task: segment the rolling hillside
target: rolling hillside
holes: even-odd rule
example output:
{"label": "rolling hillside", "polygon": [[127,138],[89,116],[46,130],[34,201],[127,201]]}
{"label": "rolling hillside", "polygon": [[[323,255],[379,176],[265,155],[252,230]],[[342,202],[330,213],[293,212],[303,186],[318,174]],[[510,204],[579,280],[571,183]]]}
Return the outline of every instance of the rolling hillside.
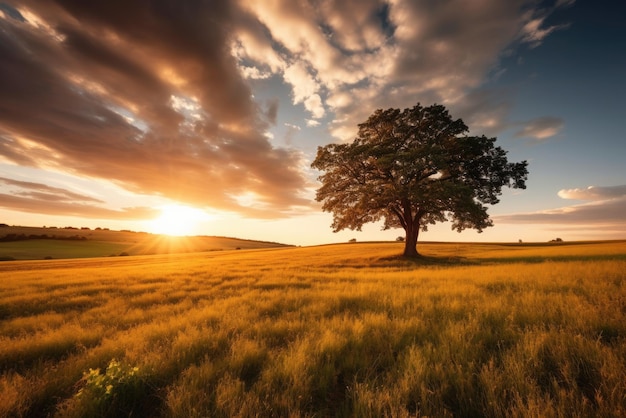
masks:
{"label": "rolling hillside", "polygon": [[127,255],[169,254],[176,253],[216,251],[225,250],[283,247],[288,246],[280,243],[249,240],[225,237],[203,236],[177,237],[130,231],[114,231],[105,229],[51,228],[46,228],[15,226],[0,227],[0,260],[24,260],[99,257]]}

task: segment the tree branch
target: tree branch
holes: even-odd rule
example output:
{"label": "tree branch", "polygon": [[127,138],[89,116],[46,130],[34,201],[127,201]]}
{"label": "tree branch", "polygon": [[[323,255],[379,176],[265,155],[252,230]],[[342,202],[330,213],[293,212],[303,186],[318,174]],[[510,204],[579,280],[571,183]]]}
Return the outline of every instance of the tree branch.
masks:
{"label": "tree branch", "polygon": [[396,215],[399,220],[401,225],[402,225],[403,229],[407,230],[407,225],[404,218],[402,213],[397,207],[393,206],[390,207],[391,211]]}

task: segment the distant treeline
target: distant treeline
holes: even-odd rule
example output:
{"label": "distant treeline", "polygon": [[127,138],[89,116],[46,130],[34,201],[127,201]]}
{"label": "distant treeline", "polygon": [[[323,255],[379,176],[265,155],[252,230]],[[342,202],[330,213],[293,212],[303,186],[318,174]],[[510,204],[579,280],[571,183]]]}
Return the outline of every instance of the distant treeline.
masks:
{"label": "distant treeline", "polygon": [[33,234],[28,235],[24,234],[8,234],[5,236],[0,238],[0,242],[9,242],[29,240],[38,240],[42,239],[59,240],[83,241],[88,239],[84,236],[77,235],[69,236],[60,236],[43,234],[39,235]]}

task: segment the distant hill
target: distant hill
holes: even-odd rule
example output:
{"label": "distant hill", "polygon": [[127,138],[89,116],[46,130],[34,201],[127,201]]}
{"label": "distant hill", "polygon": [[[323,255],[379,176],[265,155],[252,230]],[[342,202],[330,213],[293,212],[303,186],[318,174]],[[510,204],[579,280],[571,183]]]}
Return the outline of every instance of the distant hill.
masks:
{"label": "distant hill", "polygon": [[177,253],[282,247],[289,246],[280,243],[214,236],[198,236],[178,237],[131,231],[115,231],[101,228],[93,229],[68,227],[64,228],[46,227],[9,226],[0,223],[0,260],[16,260],[97,257]]}

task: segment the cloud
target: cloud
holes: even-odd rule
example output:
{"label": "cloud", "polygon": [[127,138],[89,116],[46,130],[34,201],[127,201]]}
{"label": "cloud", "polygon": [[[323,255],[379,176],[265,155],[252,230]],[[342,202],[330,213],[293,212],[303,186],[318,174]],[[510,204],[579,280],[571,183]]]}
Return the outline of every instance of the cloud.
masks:
{"label": "cloud", "polygon": [[277,120],[278,113],[279,103],[278,99],[273,99],[267,102],[267,118],[269,122],[271,125],[275,125]]}
{"label": "cloud", "polygon": [[306,110],[309,111],[314,118],[318,119],[324,116],[325,110],[323,106],[321,97],[317,94],[319,90],[319,84],[310,73],[302,62],[298,62],[285,69],[283,77],[287,83],[291,84],[293,92],[293,104],[303,103]]}
{"label": "cloud", "polygon": [[576,1],[577,0],[557,0],[556,8],[557,7],[568,7],[573,5]]}
{"label": "cloud", "polygon": [[498,222],[507,223],[554,224],[569,224],[573,225],[578,224],[616,224],[621,225],[622,229],[626,226],[626,196],[621,198],[578,205],[571,206],[550,210],[523,214],[503,215],[494,217]]}
{"label": "cloud", "polygon": [[[132,192],[166,197],[187,204],[237,212],[254,217],[281,217],[309,207],[307,162],[301,151],[273,146],[268,129],[276,123],[278,102],[256,102],[252,86],[284,80],[295,104],[302,104],[309,115],[306,124],[313,127],[320,118],[329,119],[328,131],[337,138],[349,138],[374,109],[438,102],[460,111],[453,116],[467,118],[468,125],[494,133],[506,126],[507,104],[494,92],[476,92],[505,49],[519,42],[541,42],[557,28],[545,26],[546,19],[555,9],[572,3],[562,0],[550,9],[541,9],[535,0],[431,1],[395,0],[245,1],[177,2],[162,0],[147,2],[103,2],[12,0],[3,5],[0,20],[0,158],[15,164],[60,170],[83,176],[106,179]],[[529,131],[535,137],[549,134],[556,125],[549,125]],[[241,204],[253,195],[257,204]]]}
{"label": "cloud", "polygon": [[558,25],[546,27],[542,27],[545,17],[538,17],[530,20],[523,26],[520,37],[521,36],[522,41],[530,44],[531,48],[535,48],[539,46],[548,35],[557,30],[566,28],[570,25]]}
{"label": "cloud", "polygon": [[312,114],[313,118],[317,119],[322,118],[325,114],[325,110],[322,103],[321,97],[317,94],[313,94],[307,98],[304,102],[305,108]]}
{"label": "cloud", "polygon": [[84,202],[105,203],[105,202],[99,199],[69,191],[65,189],[54,187],[39,183],[21,181],[3,177],[0,177],[0,183],[3,183],[9,186],[14,186],[21,189],[30,190],[29,192],[21,192],[22,195],[31,195],[36,194],[41,197],[48,196],[54,200],[68,200]]}
{"label": "cloud", "polygon": [[99,199],[57,187],[53,187],[40,183],[20,181],[0,176],[0,182],[9,187],[8,193],[0,193],[0,207],[11,210],[17,210],[22,212],[41,213],[55,215],[76,216],[88,218],[126,220],[143,220],[153,218],[159,214],[158,210],[146,207],[133,207],[116,210],[102,207],[103,201]]}
{"label": "cloud", "polygon": [[[6,11],[0,18],[0,91],[0,152],[3,159],[18,164],[57,169],[85,176],[107,179],[133,192],[164,196],[193,205],[241,212],[251,216],[281,216],[309,203],[303,196],[307,181],[301,169],[302,154],[296,150],[273,147],[265,134],[273,116],[271,105],[268,114],[253,100],[251,90],[241,73],[229,47],[232,40],[230,28],[239,25],[246,15],[230,1],[213,1],[210,8],[199,2],[181,3],[160,1],[147,3],[108,2],[90,5],[80,2],[55,2],[21,1],[5,6],[24,18],[19,20]],[[262,205],[244,208],[232,197],[254,191]],[[173,97],[198,106],[194,112],[176,105]]]}
{"label": "cloud", "polygon": [[609,186],[605,187],[599,186],[591,186],[581,189],[580,188],[574,189],[563,189],[558,192],[558,196],[564,199],[581,200],[587,200],[598,201],[610,199],[626,197],[626,185],[621,185],[617,186]]}
{"label": "cloud", "polygon": [[561,118],[551,117],[541,117],[527,122],[524,128],[515,133],[515,137],[525,137],[540,140],[546,139],[557,135],[565,124]]}
{"label": "cloud", "polygon": [[[253,31],[248,31],[238,38],[246,58],[266,66],[272,65],[292,87],[294,103],[303,103],[316,119],[323,116],[322,107],[312,103],[318,99],[334,116],[329,127],[331,133],[339,139],[348,139],[356,133],[357,125],[377,108],[413,106],[417,100],[425,104],[437,102],[462,111],[454,115],[475,122],[476,128],[495,133],[511,124],[506,119],[509,107],[498,106],[503,102],[492,93],[488,103],[483,103],[484,113],[480,114],[471,104],[480,94],[473,94],[496,64],[501,53],[511,45],[530,42],[536,46],[559,27],[545,27],[545,19],[558,8],[568,6],[572,1],[562,1],[549,8],[530,0],[468,2],[464,1],[439,2],[400,0],[335,1],[327,0],[313,3],[277,0],[272,2],[240,2],[248,15],[256,18]],[[260,44],[265,49],[272,44],[277,45],[267,57],[250,54]],[[545,130],[539,134],[547,135],[550,131]]]}
{"label": "cloud", "polygon": [[306,122],[307,127],[316,127],[320,125],[320,122],[317,120],[311,119],[307,119]]}
{"label": "cloud", "polygon": [[287,128],[284,135],[284,139],[285,143],[289,144],[293,143],[293,140],[297,133],[301,131],[302,128],[298,125],[296,125],[289,123],[284,123],[284,126]]}
{"label": "cloud", "polygon": [[589,200],[592,202],[537,212],[495,216],[494,221],[503,223],[542,224],[565,225],[612,225],[615,231],[626,231],[626,185],[608,187],[596,187],[592,186],[585,189],[567,189],[559,191],[559,196],[565,199]]}
{"label": "cloud", "polygon": [[327,33],[331,37],[330,42],[339,49],[351,52],[365,52],[375,50],[382,47],[386,42],[391,28],[387,26],[389,7],[387,3],[377,0],[347,0],[345,1],[327,1],[322,3],[319,11],[327,26]]}
{"label": "cloud", "polygon": [[531,10],[526,13],[526,22],[521,28],[519,36],[523,43],[528,43],[532,49],[539,46],[548,35],[558,30],[567,29],[570,25],[566,24],[547,26],[544,25],[548,16],[557,9],[571,7],[575,2],[575,0],[558,0],[554,5],[550,7]]}
{"label": "cloud", "polygon": [[495,136],[500,132],[508,128],[510,124],[507,120],[507,116],[512,106],[506,91],[480,89],[470,92],[457,102],[450,106],[450,110],[453,116],[462,115],[463,120],[469,128],[472,135],[482,135]]}
{"label": "cloud", "polygon": [[300,131],[301,129],[301,127],[300,126],[288,123],[285,123],[284,126],[286,126],[289,130],[296,131]]}
{"label": "cloud", "polygon": [[269,72],[263,71],[256,67],[249,67],[241,66],[240,69],[244,78],[258,80],[270,78],[273,75]]}

